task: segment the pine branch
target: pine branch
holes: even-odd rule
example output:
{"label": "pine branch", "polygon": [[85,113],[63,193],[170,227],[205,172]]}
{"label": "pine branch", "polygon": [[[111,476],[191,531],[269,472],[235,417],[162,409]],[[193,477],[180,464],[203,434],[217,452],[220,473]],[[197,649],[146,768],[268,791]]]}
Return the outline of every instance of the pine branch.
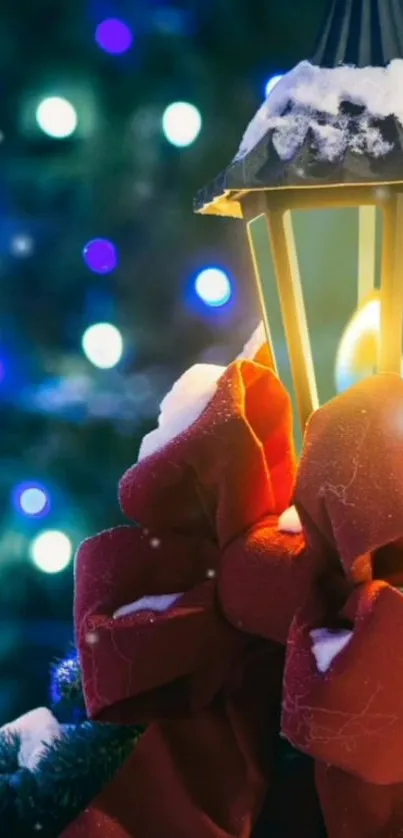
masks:
{"label": "pine branch", "polygon": [[79,658],[77,652],[74,648],[70,654],[60,661],[56,662],[52,669],[51,674],[50,697],[52,711],[59,722],[77,724],[87,719],[83,691]]}
{"label": "pine branch", "polygon": [[34,772],[16,767],[16,752],[19,746],[14,737],[0,737],[1,770],[0,779],[0,834],[6,838],[33,838],[37,833],[43,838],[56,838],[100,792],[125,762],[143,732],[139,729],[87,722],[81,725],[72,726],[66,730],[61,739],[46,747],[45,753]]}
{"label": "pine branch", "polygon": [[18,756],[20,745],[19,735],[8,733],[5,735],[0,735],[0,775],[11,773],[13,773],[19,769]]}

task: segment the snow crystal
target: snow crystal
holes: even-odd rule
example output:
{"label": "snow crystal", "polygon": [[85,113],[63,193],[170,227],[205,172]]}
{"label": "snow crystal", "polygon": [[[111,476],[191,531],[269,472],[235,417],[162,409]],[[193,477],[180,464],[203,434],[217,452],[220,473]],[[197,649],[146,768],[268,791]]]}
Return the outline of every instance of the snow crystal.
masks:
{"label": "snow crystal", "polygon": [[97,632],[93,631],[90,632],[89,632],[85,635],[85,639],[88,645],[95,645],[99,640],[99,636]]}
{"label": "snow crystal", "polygon": [[372,125],[368,117],[365,117],[360,120],[361,131],[351,137],[349,144],[353,151],[360,153],[368,153],[374,157],[381,157],[388,153],[391,149],[391,144],[386,141],[383,137],[379,127]]}
{"label": "snow crystal", "polygon": [[218,381],[225,371],[225,367],[209,364],[196,364],[183,374],[163,400],[160,407],[160,414],[158,422],[158,428],[150,433],[143,439],[138,456],[138,461],[160,450],[176,437],[185,431],[198,419],[214,396]]}
{"label": "snow crystal", "polygon": [[279,518],[278,524],[278,528],[281,532],[285,532],[289,533],[298,534],[302,532],[302,525],[297,511],[295,506],[291,506],[282,513]]}
{"label": "snow crystal", "polygon": [[322,125],[310,122],[310,126],[313,132],[320,154],[332,161],[340,157],[345,150],[347,143],[346,133],[340,128],[330,124]]}
{"label": "snow crystal", "polygon": [[0,728],[0,732],[4,735],[18,735],[20,739],[20,747],[18,757],[19,767],[34,770],[46,751],[46,746],[49,745],[61,736],[61,728],[56,719],[47,708],[38,708],[29,712],[16,720]]}
{"label": "snow crystal", "polygon": [[162,613],[168,610],[179,598],[183,596],[183,593],[177,593],[175,594],[170,594],[154,596],[145,596],[140,599],[121,607],[113,614],[113,618],[116,619],[143,611],[154,611],[158,613]]}
{"label": "snow crystal", "polygon": [[337,655],[347,646],[351,639],[353,632],[346,630],[330,631],[324,628],[311,631],[310,635],[313,641],[312,650],[317,665],[318,671],[322,673],[326,672]]}
{"label": "snow crystal", "polygon": [[303,143],[307,134],[310,123],[308,116],[304,113],[297,112],[288,114],[283,117],[274,118],[270,127],[275,130],[273,136],[273,144],[280,158],[285,161],[291,160]]}
{"label": "snow crystal", "polygon": [[261,348],[266,343],[267,339],[263,322],[260,322],[259,324],[245,345],[242,351],[238,357],[238,360],[253,360]]}
{"label": "snow crystal", "polygon": [[385,154],[392,148],[383,138],[379,129],[372,121],[394,116],[403,126],[403,60],[395,59],[386,68],[380,67],[357,68],[350,66],[342,66],[334,68],[319,68],[306,61],[302,62],[280,79],[247,128],[235,159],[241,159],[253,149],[269,131],[273,130],[273,143],[280,158],[285,161],[290,160],[305,139],[308,129],[312,130],[318,142],[319,153],[324,159],[333,160],[341,155],[346,145],[353,141],[347,130],[348,121],[341,111],[341,104],[347,102],[363,110],[362,119],[358,116],[355,122],[354,138],[358,133],[358,151],[380,156]]}

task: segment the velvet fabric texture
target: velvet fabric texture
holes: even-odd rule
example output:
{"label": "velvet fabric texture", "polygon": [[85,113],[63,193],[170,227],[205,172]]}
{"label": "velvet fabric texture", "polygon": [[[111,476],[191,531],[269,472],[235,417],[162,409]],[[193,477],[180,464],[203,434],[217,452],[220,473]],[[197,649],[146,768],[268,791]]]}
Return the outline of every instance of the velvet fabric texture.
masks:
{"label": "velvet fabric texture", "polygon": [[[341,601],[313,594],[296,615],[290,628],[284,686],[282,729],[294,745],[317,759],[317,784],[330,838],[396,838],[403,833],[403,650],[400,640],[403,629],[403,596],[395,586],[403,586],[403,382],[398,376],[383,374],[367,380],[327,404],[313,416],[308,426],[294,499],[304,526],[308,548],[323,556],[329,570],[328,591],[341,591],[340,576],[344,579],[344,593]],[[325,625],[351,627],[352,638],[325,674],[318,672],[312,652],[311,630]]]}
{"label": "velvet fabric texture", "polygon": [[[403,382],[395,376],[377,376],[318,410],[309,424],[298,474],[292,443],[290,402],[283,386],[260,358],[231,365],[220,381],[214,398],[196,423],[161,450],[128,471],[120,486],[122,508],[141,528],[120,528],[86,542],[78,553],[75,615],[87,704],[92,719],[151,725],[126,765],[88,810],[65,832],[63,838],[254,838],[318,838],[323,835],[317,798],[318,793],[329,838],[398,838],[403,828],[402,657],[398,640],[403,624],[403,598],[398,590],[403,519],[399,489],[403,448]],[[350,627],[353,636],[325,673],[319,673],[312,650],[312,629]],[[283,735],[308,758],[303,774],[290,770],[282,788],[277,771],[281,703]],[[166,612],[141,611],[113,620],[116,608],[142,597],[184,592]],[[305,530],[300,535],[280,532],[277,519],[293,498]]]}
{"label": "velvet fabric texture", "polygon": [[[216,394],[198,421],[163,449],[130,469],[121,482],[120,499],[124,512],[142,528],[121,527],[88,540],[79,551],[76,568],[75,620],[88,710],[93,720],[150,724],[127,764],[104,792],[65,833],[64,838],[185,838],[250,838],[260,815],[274,836],[274,823],[283,835],[278,819],[279,787],[275,775],[284,656],[283,644],[298,601],[306,595],[307,572],[290,588],[292,569],[302,554],[303,539],[277,531],[278,515],[288,506],[295,479],[296,462],[292,443],[291,410],[288,395],[275,375],[266,367],[262,353],[255,362],[241,361],[230,366],[219,383]],[[232,625],[227,616],[235,612],[240,590],[230,582],[231,567],[249,560],[249,550],[255,555],[256,571],[248,610],[270,612],[266,640],[243,630],[242,615]],[[307,773],[301,811],[301,783],[294,779],[295,803],[292,813],[285,798],[283,810],[291,838],[314,838],[318,811],[312,773]],[[165,612],[140,611],[115,620],[112,615],[119,606],[145,597],[179,592],[184,594]],[[267,599],[260,587],[272,579],[275,587]],[[293,795],[293,772],[281,794]],[[262,578],[260,562],[267,564],[267,575]],[[274,581],[284,562],[281,582]]]}

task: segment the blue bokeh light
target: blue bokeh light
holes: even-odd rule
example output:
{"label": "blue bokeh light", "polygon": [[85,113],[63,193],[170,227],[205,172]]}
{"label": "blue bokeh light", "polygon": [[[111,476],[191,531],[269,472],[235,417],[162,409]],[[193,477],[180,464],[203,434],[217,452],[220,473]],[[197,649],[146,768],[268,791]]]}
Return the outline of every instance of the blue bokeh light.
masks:
{"label": "blue bokeh light", "polygon": [[202,270],[196,277],[194,283],[194,289],[199,299],[206,305],[210,307],[217,308],[224,306],[228,303],[232,295],[232,287],[230,279],[225,271],[216,267],[209,267]]}
{"label": "blue bokeh light", "polygon": [[16,486],[13,492],[13,499],[14,505],[19,513],[31,518],[43,518],[50,512],[50,497],[45,487],[38,483],[30,481],[26,481]]}
{"label": "blue bokeh light", "polygon": [[133,35],[129,27],[124,21],[114,18],[110,18],[101,22],[96,29],[95,38],[98,46],[106,52],[113,55],[119,55],[128,51],[132,45],[133,41]]}
{"label": "blue bokeh light", "polygon": [[278,83],[283,77],[283,74],[276,74],[269,78],[266,83],[265,86],[264,90],[265,94],[265,98],[268,98],[271,93]]}
{"label": "blue bokeh light", "polygon": [[106,239],[94,239],[86,244],[83,250],[83,257],[85,262],[91,271],[100,274],[107,274],[111,272],[117,267],[118,259],[117,250],[114,244],[110,241]]}

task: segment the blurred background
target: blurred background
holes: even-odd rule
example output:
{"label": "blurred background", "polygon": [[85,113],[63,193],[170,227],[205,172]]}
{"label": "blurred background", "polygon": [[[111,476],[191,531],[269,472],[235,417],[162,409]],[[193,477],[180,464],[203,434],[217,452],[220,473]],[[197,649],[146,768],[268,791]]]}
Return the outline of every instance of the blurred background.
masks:
{"label": "blurred background", "polygon": [[[160,400],[180,373],[197,361],[227,364],[239,351],[260,318],[242,223],[192,215],[192,200],[196,190],[214,177],[235,155],[243,131],[276,78],[312,52],[326,0],[252,0],[67,0],[3,0],[0,12],[0,160],[0,449],[0,724],[47,700],[50,661],[64,654],[72,638],[73,557],[80,540],[123,520],[117,501],[117,481],[135,460],[142,436],[154,426]],[[318,344],[320,357],[333,356],[350,303],[322,285],[313,291],[313,316],[323,342]],[[318,270],[323,274],[329,255],[321,252]]]}

